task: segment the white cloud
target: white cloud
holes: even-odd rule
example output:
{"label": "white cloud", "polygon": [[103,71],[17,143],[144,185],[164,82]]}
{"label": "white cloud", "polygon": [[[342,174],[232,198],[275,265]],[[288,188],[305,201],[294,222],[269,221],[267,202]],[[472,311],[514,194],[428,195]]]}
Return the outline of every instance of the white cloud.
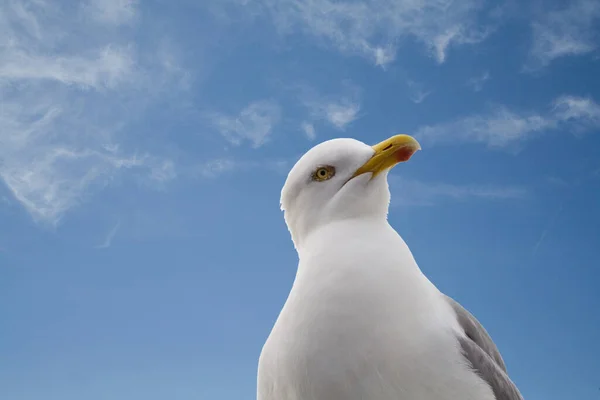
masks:
{"label": "white cloud", "polygon": [[85,55],[71,55],[67,56],[59,55],[29,54],[28,49],[9,49],[2,52],[2,63],[0,67],[0,78],[12,81],[39,80],[55,81],[69,85],[76,85],[98,89],[107,88],[113,88],[127,80],[134,73],[134,57],[130,48],[118,48],[109,45]]}
{"label": "white cloud", "polygon": [[114,238],[116,235],[120,227],[121,223],[119,220],[107,234],[104,240],[101,244],[97,245],[96,248],[101,249],[105,249],[110,247]]}
{"label": "white cloud", "polygon": [[258,169],[265,170],[282,174],[287,174],[292,165],[298,158],[283,159],[249,160],[234,159],[229,157],[222,157],[206,161],[191,168],[188,174],[192,177],[198,177],[208,179],[213,179],[228,173],[234,172],[247,171]]}
{"label": "white cloud", "polygon": [[177,177],[177,173],[174,161],[167,159],[163,160],[156,160],[148,165],[149,169],[149,176],[154,183],[162,183],[170,181]]}
{"label": "white cloud", "polygon": [[585,98],[572,96],[562,96],[554,101],[553,113],[556,119],[565,123],[571,123],[579,126],[584,129],[589,128],[593,129],[600,126],[600,105],[596,103],[589,97]]}
{"label": "white cloud", "polygon": [[[160,100],[160,95],[172,90],[168,84],[179,79],[179,73],[150,58],[133,42],[131,33],[121,33],[117,25],[132,22],[138,18],[136,2],[109,0],[63,5],[55,2],[40,0],[8,1],[0,3],[0,159],[0,177],[13,196],[37,221],[55,225],[69,209],[83,201],[95,189],[101,188],[126,171],[134,172],[158,184],[176,177],[174,163],[161,157],[148,154],[144,150],[128,151],[126,126],[148,105]],[[89,25],[88,13],[93,11],[102,14],[93,27]]]}
{"label": "white cloud", "polygon": [[490,75],[489,71],[485,71],[484,73],[478,76],[476,76],[468,80],[467,85],[471,87],[475,92],[479,92],[483,89],[484,83],[490,79]]}
{"label": "white cloud", "polygon": [[385,68],[385,66],[389,64],[395,60],[396,54],[396,49],[391,47],[384,48],[380,47],[375,47],[374,49],[375,61],[375,65]]}
{"label": "white cloud", "polygon": [[210,160],[198,166],[196,170],[201,177],[208,178],[213,178],[218,176],[226,172],[232,171],[239,167],[239,163],[232,159],[226,158],[217,158],[219,159]]}
{"label": "white cloud", "polygon": [[426,126],[418,129],[416,136],[425,143],[459,143],[466,142],[483,143],[493,147],[504,147],[521,141],[530,139],[551,130],[562,129],[574,132],[580,132],[600,127],[600,106],[591,99],[571,96],[564,96],[555,100],[549,112],[543,113],[520,113],[512,111],[505,107],[498,107],[488,114],[471,116],[448,123]]}
{"label": "white cloud", "polygon": [[83,6],[84,11],[94,20],[101,23],[106,23],[116,25],[120,25],[130,23],[135,19],[137,12],[138,0],[88,0]]}
{"label": "white cloud", "polygon": [[553,9],[543,12],[532,24],[532,45],[530,53],[532,60],[526,67],[527,70],[533,70],[547,65],[557,58],[587,54],[595,50],[597,46],[598,25],[600,24],[600,3],[596,0],[573,0],[560,9]]}
{"label": "white cloud", "polygon": [[274,127],[278,124],[281,118],[281,109],[279,105],[272,101],[262,100],[253,102],[244,108],[236,115],[231,115],[215,112],[207,113],[207,117],[225,138],[233,145],[239,145],[246,140],[251,142],[252,147],[257,148],[265,144]]}
{"label": "white cloud", "polygon": [[423,102],[431,93],[431,91],[427,91],[423,92],[419,91],[420,92],[417,92],[411,96],[411,101],[412,101],[417,104],[419,104]]}
{"label": "white cloud", "polygon": [[301,127],[306,137],[311,141],[316,139],[316,132],[315,128],[313,124],[306,122],[301,123]]}
{"label": "white cloud", "polygon": [[425,90],[422,84],[408,79],[407,84],[409,91],[409,97],[414,103],[419,104],[423,102],[432,92],[431,90]]}
{"label": "white cloud", "polygon": [[513,200],[526,197],[528,193],[525,188],[513,186],[475,185],[458,185],[442,183],[426,182],[404,178],[393,174],[389,179],[393,182],[391,185],[393,192],[393,204],[408,206],[428,206],[433,205],[440,201],[446,200],[463,201],[472,199],[495,200]]}
{"label": "white cloud", "polygon": [[405,39],[414,38],[424,44],[431,55],[440,63],[445,62],[449,47],[476,43],[485,39],[488,30],[479,26],[477,15],[481,8],[483,2],[479,0],[465,0],[461,1],[441,0],[376,0],[345,2],[330,0],[259,0],[252,2],[245,0],[232,0],[243,6],[238,9],[244,16],[268,15],[274,22],[280,33],[285,35],[297,31],[316,37],[325,44],[334,48],[343,53],[360,55],[379,65],[383,66],[393,61],[396,53],[396,44]]}
{"label": "white cloud", "polygon": [[359,118],[359,113],[361,109],[359,98],[361,93],[358,88],[350,84],[345,84],[344,89],[341,95],[322,95],[312,88],[305,86],[299,86],[300,95],[299,99],[303,106],[308,109],[310,117],[312,121],[323,120],[339,130],[343,130],[354,121]]}
{"label": "white cloud", "polygon": [[360,105],[356,103],[341,101],[343,102],[337,103],[330,103],[325,106],[325,111],[326,119],[333,125],[337,128],[341,130],[345,129],[347,125],[348,125],[357,119],[360,109]]}
{"label": "white cloud", "polygon": [[25,96],[17,94],[16,98],[8,97],[0,110],[0,177],[13,195],[37,221],[56,224],[66,211],[83,200],[85,195],[90,189],[108,184],[114,175],[121,171],[130,170],[142,170],[154,180],[165,176],[155,176],[155,171],[163,168],[164,161],[147,155],[128,154],[103,145],[103,141],[112,140],[109,132],[98,131],[99,126],[85,119],[85,113],[78,115],[73,113],[74,104],[66,101],[59,103],[53,97],[33,99],[25,106]]}

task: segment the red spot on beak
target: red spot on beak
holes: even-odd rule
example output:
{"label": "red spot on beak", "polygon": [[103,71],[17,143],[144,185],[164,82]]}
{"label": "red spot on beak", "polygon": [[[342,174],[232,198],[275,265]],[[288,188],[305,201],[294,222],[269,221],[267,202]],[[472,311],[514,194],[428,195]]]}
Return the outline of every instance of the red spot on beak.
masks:
{"label": "red spot on beak", "polygon": [[409,160],[412,156],[416,152],[415,149],[408,146],[404,147],[402,147],[397,150],[394,154],[395,157],[398,162],[405,162]]}

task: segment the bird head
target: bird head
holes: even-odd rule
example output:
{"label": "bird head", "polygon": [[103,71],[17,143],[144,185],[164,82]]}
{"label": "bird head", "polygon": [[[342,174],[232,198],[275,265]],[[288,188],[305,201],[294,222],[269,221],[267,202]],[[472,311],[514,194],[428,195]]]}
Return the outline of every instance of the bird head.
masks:
{"label": "bird head", "polygon": [[284,212],[285,220],[296,247],[310,234],[324,225],[343,220],[361,218],[387,218],[390,196],[387,178],[389,170],[397,164],[408,160],[421,148],[417,140],[408,135],[396,135],[373,146],[368,145],[355,139],[343,138],[329,140],[316,145],[302,156],[293,167],[289,173],[281,193],[281,208]]}

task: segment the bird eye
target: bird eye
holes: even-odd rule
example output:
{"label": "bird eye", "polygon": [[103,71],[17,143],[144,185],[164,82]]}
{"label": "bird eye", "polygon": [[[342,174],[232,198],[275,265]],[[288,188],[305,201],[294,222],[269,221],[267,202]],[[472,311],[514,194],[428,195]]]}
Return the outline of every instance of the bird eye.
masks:
{"label": "bird eye", "polygon": [[313,180],[318,181],[325,181],[331,179],[335,174],[335,168],[331,166],[325,166],[317,168],[314,172],[312,176]]}

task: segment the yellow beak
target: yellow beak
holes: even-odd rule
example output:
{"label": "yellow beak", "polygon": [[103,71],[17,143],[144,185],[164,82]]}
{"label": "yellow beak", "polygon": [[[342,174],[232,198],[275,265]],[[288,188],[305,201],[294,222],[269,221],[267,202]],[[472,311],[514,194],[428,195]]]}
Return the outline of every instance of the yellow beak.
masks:
{"label": "yellow beak", "polygon": [[355,172],[353,178],[362,174],[370,172],[373,177],[382,172],[391,168],[400,162],[404,162],[409,160],[415,152],[421,149],[420,145],[417,140],[410,136],[404,134],[400,134],[389,138],[373,146],[375,153],[368,161]]}

